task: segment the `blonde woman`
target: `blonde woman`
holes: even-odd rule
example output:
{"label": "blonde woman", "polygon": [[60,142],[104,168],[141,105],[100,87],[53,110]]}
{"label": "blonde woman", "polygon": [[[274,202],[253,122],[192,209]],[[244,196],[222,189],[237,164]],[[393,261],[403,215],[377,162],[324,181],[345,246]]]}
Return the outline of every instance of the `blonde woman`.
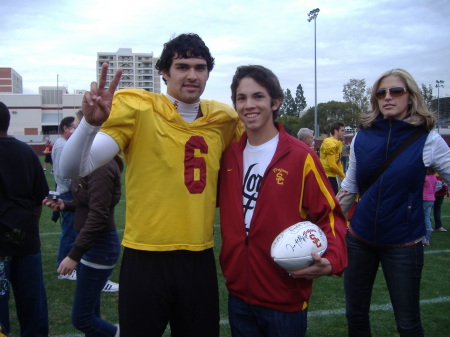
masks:
{"label": "blonde woman", "polygon": [[[346,300],[346,313],[348,324],[349,336],[370,336],[369,311],[373,284],[380,262],[385,277],[394,311],[399,336],[423,336],[419,305],[420,282],[423,263],[423,251],[422,238],[425,234],[425,229],[422,196],[426,167],[434,167],[446,182],[450,182],[450,152],[448,146],[438,133],[432,131],[436,122],[435,115],[426,108],[419,88],[411,75],[403,69],[394,69],[381,75],[374,84],[371,95],[372,110],[361,117],[361,129],[352,142],[350,152],[350,162],[347,174],[337,197],[344,211],[348,210],[357,194],[362,194],[351,220],[347,240],[348,257],[349,261],[344,280]],[[379,169],[394,151],[404,144],[408,144],[384,170]]]}

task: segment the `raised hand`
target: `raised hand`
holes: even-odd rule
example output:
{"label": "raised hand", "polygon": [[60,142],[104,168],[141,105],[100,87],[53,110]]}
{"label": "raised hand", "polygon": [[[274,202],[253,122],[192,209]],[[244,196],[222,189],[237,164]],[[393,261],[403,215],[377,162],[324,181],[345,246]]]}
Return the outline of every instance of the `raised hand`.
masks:
{"label": "raised hand", "polygon": [[107,119],[111,109],[114,93],[120,81],[122,73],[122,69],[118,69],[108,89],[105,91],[105,87],[107,75],[108,64],[103,62],[99,82],[93,82],[92,81],[90,91],[85,92],[82,103],[82,111],[85,119],[90,125],[99,126],[103,124]]}

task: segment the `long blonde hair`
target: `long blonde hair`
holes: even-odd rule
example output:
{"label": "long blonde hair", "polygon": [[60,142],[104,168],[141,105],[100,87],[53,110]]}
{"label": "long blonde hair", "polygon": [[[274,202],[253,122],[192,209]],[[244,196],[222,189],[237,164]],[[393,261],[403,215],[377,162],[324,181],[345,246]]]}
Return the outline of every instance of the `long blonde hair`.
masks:
{"label": "long blonde hair", "polygon": [[431,131],[436,126],[436,117],[434,113],[428,110],[423,100],[422,94],[417,84],[410,73],[405,70],[397,68],[388,71],[382,74],[375,82],[372,88],[371,96],[370,100],[371,104],[371,111],[362,114],[360,120],[361,128],[369,128],[381,112],[379,107],[378,100],[376,96],[376,92],[379,88],[380,82],[385,78],[389,76],[396,76],[404,83],[409,94],[411,102],[408,106],[408,112],[409,116],[404,121],[414,126],[423,125],[427,131]]}

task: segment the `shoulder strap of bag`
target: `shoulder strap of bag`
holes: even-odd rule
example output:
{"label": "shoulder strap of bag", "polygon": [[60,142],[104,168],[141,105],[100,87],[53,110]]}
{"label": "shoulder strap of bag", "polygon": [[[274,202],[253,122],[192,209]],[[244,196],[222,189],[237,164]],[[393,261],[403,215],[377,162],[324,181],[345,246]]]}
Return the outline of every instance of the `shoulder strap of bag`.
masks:
{"label": "shoulder strap of bag", "polygon": [[382,165],[378,167],[378,168],[368,183],[364,186],[360,192],[360,196],[362,196],[379,177],[401,152],[418,139],[418,138],[428,131],[424,130],[426,129],[420,128],[410,136],[395,150],[391,153]]}

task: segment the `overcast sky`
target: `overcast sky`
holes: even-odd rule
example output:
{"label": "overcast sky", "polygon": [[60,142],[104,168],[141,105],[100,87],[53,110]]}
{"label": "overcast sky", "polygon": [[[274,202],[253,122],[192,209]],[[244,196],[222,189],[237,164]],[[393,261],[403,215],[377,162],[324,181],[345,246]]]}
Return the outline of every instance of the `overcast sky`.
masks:
{"label": "overcast sky", "polygon": [[90,82],[96,79],[96,52],[115,52],[120,48],[132,48],[133,52],[160,54],[164,43],[174,35],[191,32],[199,34],[209,47],[217,63],[211,74],[203,98],[231,103],[229,86],[236,67],[240,65],[259,64],[270,68],[279,78],[283,89],[289,88],[294,93],[299,82],[303,87],[308,107],[314,106],[314,22],[307,21],[309,11],[316,8],[321,9],[317,19],[317,65],[318,103],[334,100],[343,101],[343,85],[353,78],[366,80],[367,87],[371,87],[376,78],[386,70],[399,67],[406,69],[413,75],[419,85],[423,83],[435,85],[436,80],[445,80],[445,88],[440,88],[440,96],[450,96],[450,0],[338,0],[313,1],[309,0],[188,0],[128,0],[124,1],[82,0],[0,0],[0,67],[12,67],[22,76],[24,93],[38,93],[38,86],[55,86],[59,74],[59,84],[66,86],[71,93],[76,89],[89,89]]}

